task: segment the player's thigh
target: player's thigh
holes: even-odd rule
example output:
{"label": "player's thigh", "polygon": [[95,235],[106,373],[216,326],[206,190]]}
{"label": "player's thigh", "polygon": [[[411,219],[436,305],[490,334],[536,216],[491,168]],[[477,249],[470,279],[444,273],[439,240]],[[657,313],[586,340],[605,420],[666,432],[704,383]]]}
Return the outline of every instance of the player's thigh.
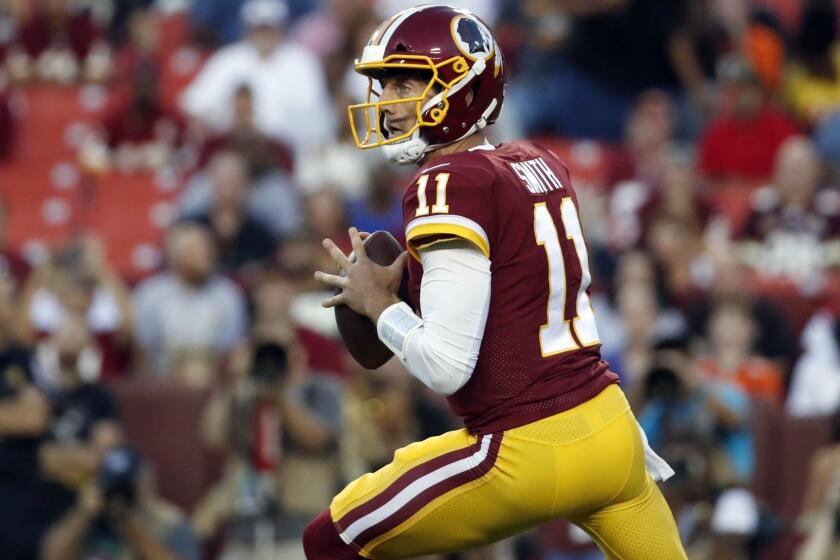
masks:
{"label": "player's thigh", "polygon": [[687,558],[671,511],[658,487],[649,474],[645,473],[645,479],[641,492],[630,499],[608,506],[576,522],[592,536],[609,560],[683,560]]}
{"label": "player's thigh", "polygon": [[421,555],[461,550],[490,543],[549,519],[553,505],[555,470],[553,451],[550,447],[509,439],[502,434],[487,435],[477,438],[460,429],[398,450],[391,464],[352,483],[332,502],[331,515],[343,540],[352,544],[363,556],[374,559],[410,558]]}
{"label": "player's thigh", "polygon": [[671,511],[655,482],[648,476],[644,492],[631,501],[610,506],[584,520],[580,524],[595,540],[607,555],[608,560],[644,560],[652,558],[664,560],[683,560],[687,558]]}

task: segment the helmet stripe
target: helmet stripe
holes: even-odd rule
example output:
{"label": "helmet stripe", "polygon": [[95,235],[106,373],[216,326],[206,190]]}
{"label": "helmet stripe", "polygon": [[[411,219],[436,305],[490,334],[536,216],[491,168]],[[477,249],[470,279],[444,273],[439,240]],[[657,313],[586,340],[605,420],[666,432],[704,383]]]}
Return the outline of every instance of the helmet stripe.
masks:
{"label": "helmet stripe", "polygon": [[391,18],[394,21],[384,31],[378,44],[386,47],[394,33],[403,22],[410,16],[417,12],[430,7],[428,6],[419,6],[417,7],[409,8],[400,12]]}
{"label": "helmet stripe", "polygon": [[368,44],[370,46],[377,46],[381,44],[384,45],[384,43],[382,43],[382,39],[385,33],[391,25],[396,18],[399,17],[400,13],[397,13],[386,20],[378,26],[376,30],[372,34]]}

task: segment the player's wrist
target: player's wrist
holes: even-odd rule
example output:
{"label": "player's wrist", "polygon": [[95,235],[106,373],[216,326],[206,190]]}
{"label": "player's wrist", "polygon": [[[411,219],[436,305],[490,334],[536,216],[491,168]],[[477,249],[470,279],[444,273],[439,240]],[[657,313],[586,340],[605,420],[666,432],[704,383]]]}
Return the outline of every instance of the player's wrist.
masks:
{"label": "player's wrist", "polygon": [[389,294],[389,295],[379,298],[373,302],[368,307],[366,314],[374,324],[377,324],[382,313],[388,308],[395,304],[399,303],[401,300],[394,294]]}
{"label": "player's wrist", "polygon": [[375,323],[379,339],[402,361],[405,357],[404,347],[409,334],[423,322],[405,302],[397,300],[397,302],[384,309]]}

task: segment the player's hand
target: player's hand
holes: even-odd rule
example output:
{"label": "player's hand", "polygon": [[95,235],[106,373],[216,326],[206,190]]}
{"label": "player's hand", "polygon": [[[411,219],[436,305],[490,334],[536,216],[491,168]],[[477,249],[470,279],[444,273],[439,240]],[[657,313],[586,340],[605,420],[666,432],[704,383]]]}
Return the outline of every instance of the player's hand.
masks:
{"label": "player's hand", "polygon": [[344,274],[340,275],[328,274],[319,270],[315,274],[315,278],[329,286],[341,289],[340,293],[324,301],[322,305],[328,308],[343,304],[347,305],[356,312],[366,315],[375,322],[383,310],[391,305],[400,301],[396,294],[399,288],[407,258],[407,253],[401,254],[391,265],[386,267],[375,264],[367,257],[363,243],[363,237],[356,228],[351,227],[349,231],[354,257],[352,259],[343,253],[331,239],[325,239],[323,244]]}

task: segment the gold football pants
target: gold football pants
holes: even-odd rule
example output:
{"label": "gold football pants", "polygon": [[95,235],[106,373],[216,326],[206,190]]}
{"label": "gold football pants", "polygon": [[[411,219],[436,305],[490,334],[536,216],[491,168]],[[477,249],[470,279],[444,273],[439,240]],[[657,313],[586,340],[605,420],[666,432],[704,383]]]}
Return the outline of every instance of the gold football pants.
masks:
{"label": "gold football pants", "polygon": [[331,503],[330,514],[343,541],[369,559],[395,559],[460,550],[486,545],[560,516],[576,524],[591,536],[610,560],[677,560],[686,558],[672,515],[658,487],[646,470],[639,429],[622,391],[613,384],[596,397],[572,409],[509,431],[472,437],[464,428],[409,445],[396,452],[392,463],[349,484]]}

